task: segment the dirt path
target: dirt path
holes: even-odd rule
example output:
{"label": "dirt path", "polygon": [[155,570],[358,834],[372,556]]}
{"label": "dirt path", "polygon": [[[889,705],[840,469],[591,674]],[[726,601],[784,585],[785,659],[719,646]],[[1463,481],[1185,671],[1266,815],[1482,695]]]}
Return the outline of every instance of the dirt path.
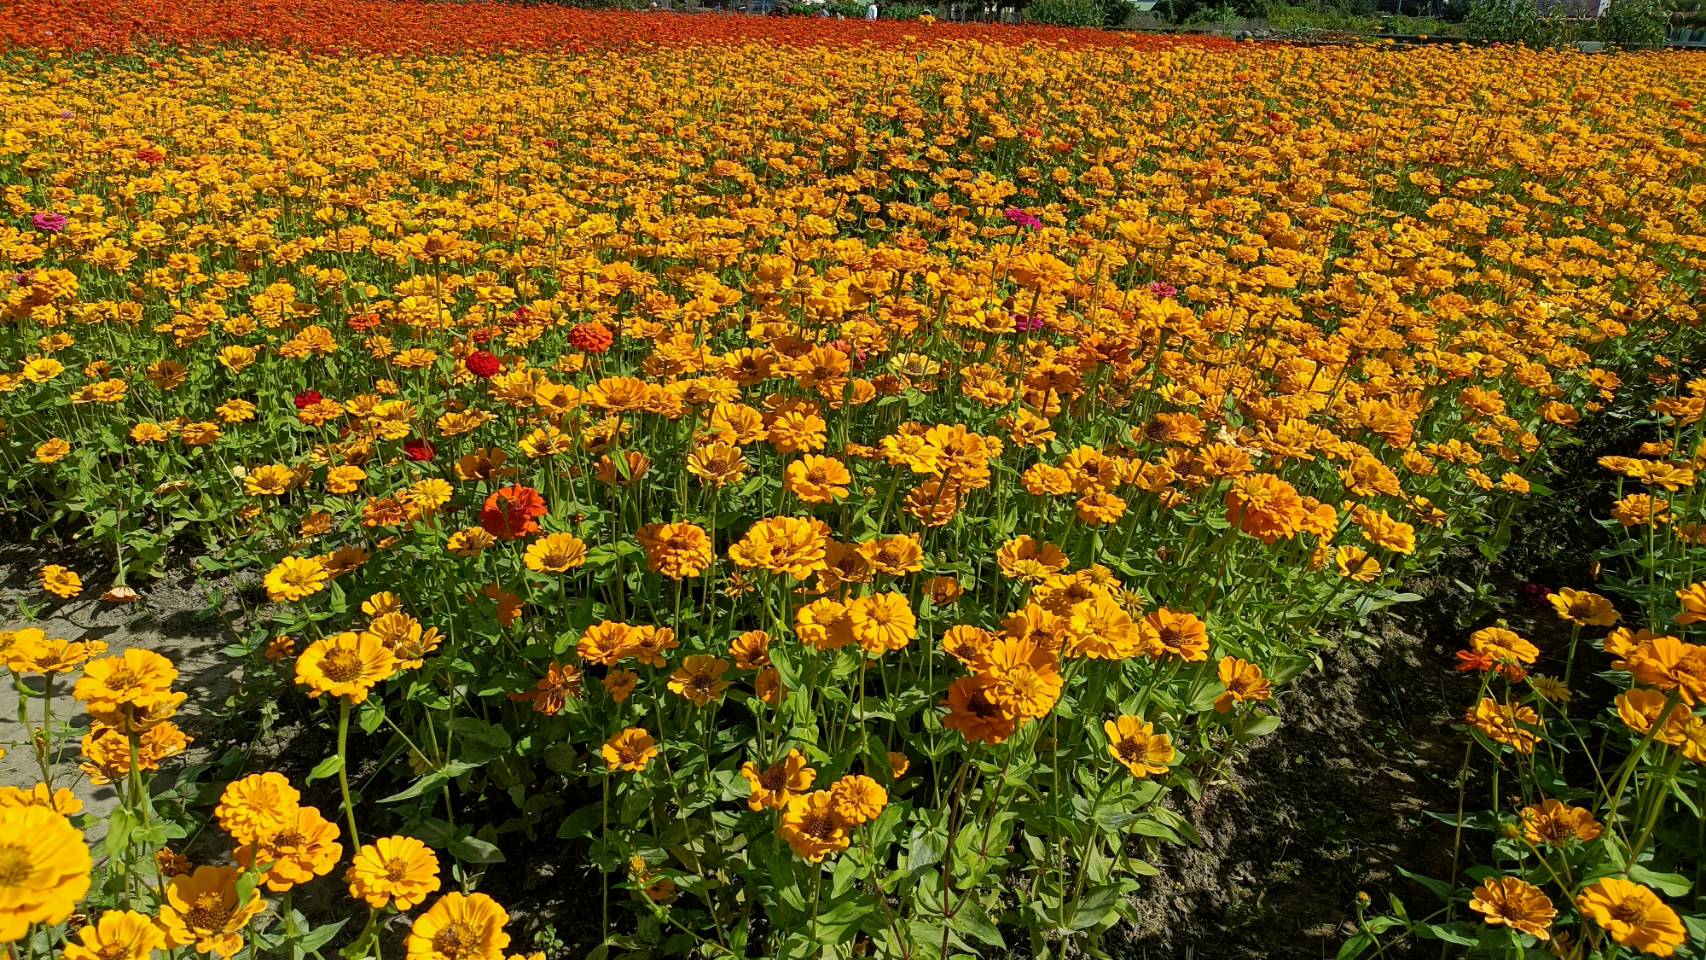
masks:
{"label": "dirt path", "polygon": [[[0,631],[39,626],[52,638],[105,641],[114,652],[134,646],[156,651],[173,660],[180,672],[177,688],[188,694],[179,722],[197,740],[184,757],[169,763],[167,773],[206,760],[217,745],[201,734],[215,710],[239,689],[241,664],[220,650],[237,639],[215,597],[182,573],[144,587],[141,601],[126,606],[99,602],[104,582],[86,582],[84,596],[70,602],[47,605],[38,618],[21,617],[20,602],[41,610],[48,599],[35,580],[45,552],[38,544],[11,544],[0,548]],[[118,804],[113,788],[93,785],[77,769],[78,743],[88,723],[69,695],[69,685],[62,680],[56,685],[55,724],[70,724],[55,773],[55,786],[69,786],[82,801],[89,816],[87,835],[97,845],[105,834],[107,814]],[[0,785],[31,786],[42,781],[36,753],[19,721],[19,693],[14,683],[0,683],[0,745],[8,752],[0,762]],[[40,725],[41,698],[27,699],[31,723]],[[42,690],[42,677],[25,681],[36,694]]]}

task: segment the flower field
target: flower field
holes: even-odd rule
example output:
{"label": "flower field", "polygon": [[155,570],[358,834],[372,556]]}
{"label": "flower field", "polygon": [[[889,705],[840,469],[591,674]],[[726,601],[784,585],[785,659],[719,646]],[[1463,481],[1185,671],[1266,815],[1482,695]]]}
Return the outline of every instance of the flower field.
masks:
{"label": "flower field", "polygon": [[[50,0],[0,7],[0,521],[35,557],[0,644],[18,693],[28,780],[0,787],[0,940],[14,959],[314,958],[1095,956],[1174,847],[1199,839],[1182,804],[1218,789],[1242,750],[1284,728],[1288,685],[1454,559],[1488,563],[1537,524],[1561,484],[1605,490],[1604,547],[1527,622],[1493,581],[1461,585],[1462,654],[1431,669],[1469,678],[1452,749],[1463,753],[1448,874],[1346,905],[1342,956],[1706,957],[1706,503],[1695,476],[1706,467],[1706,60],[1681,54],[1586,56],[1509,49],[1239,46],[1041,28],[652,14],[378,0]],[[185,763],[196,730],[177,665],[157,652],[44,627],[79,604],[147,604],[152,583],[190,569],[235,598],[242,709],[303,719],[298,747],[261,765]],[[560,943],[547,909],[503,895],[520,851],[550,850],[595,936]],[[1640,436],[1583,477],[1557,464],[1611,425]],[[84,798],[97,787],[120,799],[93,847]]]}

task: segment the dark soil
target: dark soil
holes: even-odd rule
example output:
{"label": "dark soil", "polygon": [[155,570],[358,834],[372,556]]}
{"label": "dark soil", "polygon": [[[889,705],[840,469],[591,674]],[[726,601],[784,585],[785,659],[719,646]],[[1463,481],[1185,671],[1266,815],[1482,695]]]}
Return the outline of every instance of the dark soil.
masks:
{"label": "dark soil", "polygon": [[1385,615],[1366,636],[1348,637],[1324,659],[1323,668],[1288,684],[1276,707],[1284,722],[1277,733],[1258,742],[1235,761],[1222,784],[1209,786],[1202,800],[1183,807],[1205,841],[1201,847],[1164,847],[1153,857],[1161,872],[1138,897],[1144,919],[1134,929],[1114,931],[1104,946],[1117,957],[1332,957],[1350,932],[1356,894],[1366,891],[1386,903],[1381,891],[1405,887],[1396,865],[1429,876],[1449,876],[1453,828],[1423,815],[1426,810],[1455,809],[1463,740],[1451,727],[1476,685],[1446,668],[1462,638],[1455,629],[1431,629],[1453,621],[1450,587],[1423,585],[1424,599],[1402,615]]}
{"label": "dark soil", "polygon": [[[1323,657],[1323,668],[1292,681],[1275,702],[1282,727],[1235,759],[1222,784],[1209,786],[1202,800],[1182,807],[1205,841],[1201,847],[1163,847],[1149,858],[1163,871],[1136,896],[1144,920],[1110,933],[1102,947],[1118,958],[1256,957],[1295,960],[1331,957],[1355,930],[1356,897],[1370,894],[1372,915],[1390,911],[1389,896],[1398,896],[1416,917],[1439,908],[1438,899],[1396,869],[1440,879],[1451,877],[1454,826],[1426,814],[1455,815],[1466,740],[1460,720],[1476,689],[1475,680],[1452,670],[1469,631],[1502,617],[1542,649],[1538,673],[1561,677],[1571,635],[1546,605],[1545,594],[1563,586],[1592,586],[1591,557],[1610,541],[1593,517],[1607,515],[1613,497],[1596,460],[1605,455],[1634,455],[1646,435],[1634,420],[1607,416],[1579,435],[1580,443],[1557,454],[1547,483],[1555,492],[1531,499],[1508,548],[1491,564],[1469,549],[1447,559],[1436,578],[1406,585],[1423,600],[1389,610]],[[1466,784],[1471,810],[1486,804],[1487,757],[1473,755]],[[1384,957],[1439,957],[1437,943],[1388,943]],[[1477,609],[1463,583],[1483,580],[1495,586],[1498,607]],[[1605,702],[1590,671],[1578,671],[1575,681],[1583,702]]]}

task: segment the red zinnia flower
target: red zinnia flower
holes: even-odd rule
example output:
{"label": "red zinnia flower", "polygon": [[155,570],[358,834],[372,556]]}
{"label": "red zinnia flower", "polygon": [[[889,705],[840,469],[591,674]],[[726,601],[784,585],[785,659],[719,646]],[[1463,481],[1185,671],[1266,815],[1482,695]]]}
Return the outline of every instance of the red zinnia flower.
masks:
{"label": "red zinnia flower", "polygon": [[522,485],[511,485],[495,491],[485,500],[481,513],[481,526],[495,537],[506,540],[516,540],[538,531],[539,527],[536,521],[547,513],[545,501],[536,489]]}
{"label": "red zinnia flower", "polygon": [[1457,672],[1485,672],[1497,668],[1497,663],[1491,655],[1480,651],[1470,650],[1456,651],[1458,662]]}
{"label": "red zinnia flower", "polygon": [[299,410],[306,409],[323,401],[323,396],[319,391],[313,390],[309,390],[296,394],[293,399],[295,407]]}
{"label": "red zinnia flower", "polygon": [[436,451],[432,444],[424,439],[417,438],[411,440],[404,444],[404,453],[413,461],[422,462],[431,460],[434,456]]}
{"label": "red zinnia flower", "polygon": [[482,349],[471,353],[465,360],[466,369],[472,374],[482,379],[488,379],[498,373],[502,367],[502,362],[497,356],[490,352]]}
{"label": "red zinnia flower", "polygon": [[354,332],[368,332],[380,326],[380,319],[378,315],[373,313],[363,313],[349,318],[348,325]]}
{"label": "red zinnia flower", "polygon": [[569,333],[569,341],[572,346],[586,353],[601,354],[609,350],[614,342],[614,336],[608,328],[598,323],[586,322],[575,325]]}

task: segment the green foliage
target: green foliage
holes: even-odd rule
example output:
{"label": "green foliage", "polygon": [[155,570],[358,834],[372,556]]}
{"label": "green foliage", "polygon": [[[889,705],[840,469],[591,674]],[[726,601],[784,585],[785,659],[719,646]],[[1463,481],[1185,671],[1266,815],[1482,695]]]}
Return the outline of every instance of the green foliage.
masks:
{"label": "green foliage", "polygon": [[1336,5],[1302,6],[1276,4],[1268,8],[1266,15],[1269,28],[1278,33],[1328,32],[1337,33],[1415,35],[1448,35],[1456,26],[1438,18],[1397,16],[1381,17],[1353,13],[1349,8]]}
{"label": "green foliage", "polygon": [[1218,6],[1202,6],[1189,13],[1181,22],[1191,25],[1232,23],[1248,18],[1248,14],[1237,5],[1230,3],[1226,3]]}
{"label": "green foliage", "polygon": [[929,5],[915,3],[885,5],[879,8],[879,17],[883,19],[906,21],[917,20],[926,15],[931,13],[932,9]]}
{"label": "green foliage", "polygon": [[1025,19],[1032,23],[1061,26],[1082,27],[1099,26],[1103,21],[1103,6],[1096,0],[1034,0],[1025,9]]}
{"label": "green foliage", "polygon": [[1650,48],[1662,46],[1667,40],[1670,5],[1668,0],[1614,0],[1596,24],[1598,39],[1621,47]]}
{"label": "green foliage", "polygon": [[1541,16],[1531,0],[1472,0],[1464,26],[1466,35],[1473,39],[1520,43],[1529,47],[1540,48],[1555,46],[1567,39],[1568,26],[1561,17]]}

